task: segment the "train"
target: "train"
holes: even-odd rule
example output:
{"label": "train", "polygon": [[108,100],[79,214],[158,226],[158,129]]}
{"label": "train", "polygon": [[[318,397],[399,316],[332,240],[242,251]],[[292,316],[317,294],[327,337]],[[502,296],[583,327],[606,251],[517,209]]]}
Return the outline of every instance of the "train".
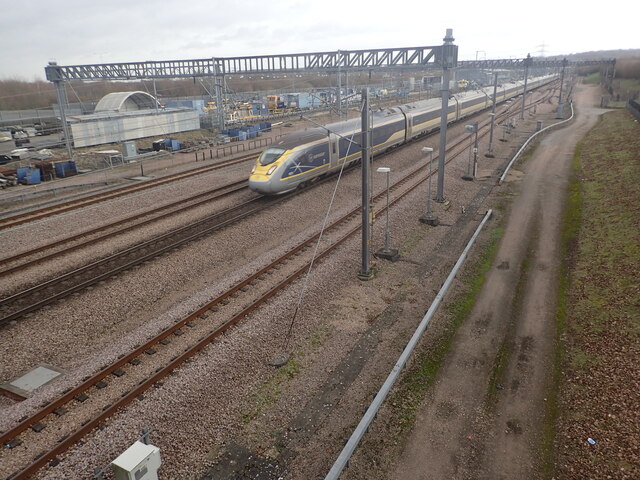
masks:
{"label": "train", "polygon": [[[315,127],[285,135],[261,153],[251,171],[249,179],[249,189],[264,195],[278,195],[304,187],[315,181],[340,169],[346,161],[348,167],[361,159],[361,118],[328,124],[324,127]],[[441,100],[435,98],[382,109],[371,112],[371,150],[372,156],[392,149],[440,128]],[[482,89],[460,93],[450,97],[447,118],[450,123],[491,107],[493,102],[493,85]],[[524,90],[524,81],[500,85],[496,93],[497,102],[502,102],[522,94]],[[527,91],[540,87],[553,81],[557,76],[549,75],[530,79],[527,84]]]}

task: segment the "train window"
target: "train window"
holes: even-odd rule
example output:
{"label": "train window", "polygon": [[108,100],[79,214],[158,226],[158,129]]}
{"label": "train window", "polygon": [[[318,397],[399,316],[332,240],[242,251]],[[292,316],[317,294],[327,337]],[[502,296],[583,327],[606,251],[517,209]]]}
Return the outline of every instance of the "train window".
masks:
{"label": "train window", "polygon": [[258,160],[261,165],[265,166],[270,164],[276,161],[285,151],[284,149],[276,148],[269,148],[263,152],[260,156]]}

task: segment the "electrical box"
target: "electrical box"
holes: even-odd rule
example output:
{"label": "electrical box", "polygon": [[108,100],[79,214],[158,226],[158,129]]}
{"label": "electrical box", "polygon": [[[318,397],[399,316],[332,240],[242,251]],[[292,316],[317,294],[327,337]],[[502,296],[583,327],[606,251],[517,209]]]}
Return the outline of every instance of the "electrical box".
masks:
{"label": "electrical box", "polygon": [[137,441],[118,457],[111,462],[111,467],[114,474],[115,480],[158,480],[157,471],[161,464],[160,453],[160,449],[152,445],[147,445],[139,441]]}
{"label": "electrical box", "polygon": [[123,154],[124,158],[129,158],[136,157],[137,155],[137,150],[135,141],[126,141],[124,142],[123,143]]}

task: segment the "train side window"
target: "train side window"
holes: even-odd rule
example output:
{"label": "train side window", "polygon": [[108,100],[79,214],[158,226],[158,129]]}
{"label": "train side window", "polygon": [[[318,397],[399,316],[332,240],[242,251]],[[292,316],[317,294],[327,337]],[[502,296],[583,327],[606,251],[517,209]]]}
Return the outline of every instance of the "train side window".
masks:
{"label": "train side window", "polygon": [[332,142],[332,153],[335,154],[336,152],[336,142]]}

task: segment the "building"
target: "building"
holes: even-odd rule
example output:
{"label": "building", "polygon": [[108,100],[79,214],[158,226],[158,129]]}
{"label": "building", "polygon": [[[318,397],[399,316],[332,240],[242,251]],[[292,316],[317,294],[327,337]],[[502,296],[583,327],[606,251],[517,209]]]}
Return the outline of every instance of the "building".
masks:
{"label": "building", "polygon": [[125,141],[148,137],[168,136],[173,133],[200,129],[198,112],[189,108],[166,108],[160,105],[154,97],[145,92],[134,91],[132,92],[114,92],[103,97],[96,106],[94,113],[86,115],[67,116],[70,124],[73,141],[76,148],[111,143],[119,143]]}

